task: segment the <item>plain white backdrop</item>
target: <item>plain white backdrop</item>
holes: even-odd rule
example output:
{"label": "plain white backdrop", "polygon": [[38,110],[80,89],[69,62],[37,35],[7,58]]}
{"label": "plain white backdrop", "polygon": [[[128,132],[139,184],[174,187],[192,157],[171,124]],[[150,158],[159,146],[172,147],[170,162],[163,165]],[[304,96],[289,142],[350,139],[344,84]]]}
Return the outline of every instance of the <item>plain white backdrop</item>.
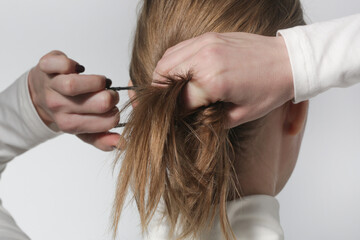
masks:
{"label": "plain white backdrop", "polygon": [[[281,222],[285,232],[285,239],[298,240],[302,239],[353,240],[360,240],[360,124],[360,85],[345,89],[333,89],[311,100],[307,127],[297,166],[288,184],[278,197],[281,207]],[[111,166],[114,154],[102,152],[82,142],[74,136],[62,135],[35,148],[17,158],[9,164],[2,176],[0,184],[0,196],[5,207],[10,211],[24,231],[34,240],[110,240],[110,214],[115,182]],[[102,74],[112,79],[114,86],[127,85],[131,43],[136,19],[136,8],[139,1],[93,0],[13,0],[0,2],[0,91],[4,90],[24,72],[36,64],[42,55],[54,49],[63,51],[86,67],[86,73]],[[328,20],[360,12],[360,2],[356,0],[304,0],[303,3],[308,23]],[[131,240],[142,239],[139,229],[139,222],[136,208],[130,204],[126,209],[120,224],[118,239]],[[121,93],[121,104],[127,100],[127,93]]]}

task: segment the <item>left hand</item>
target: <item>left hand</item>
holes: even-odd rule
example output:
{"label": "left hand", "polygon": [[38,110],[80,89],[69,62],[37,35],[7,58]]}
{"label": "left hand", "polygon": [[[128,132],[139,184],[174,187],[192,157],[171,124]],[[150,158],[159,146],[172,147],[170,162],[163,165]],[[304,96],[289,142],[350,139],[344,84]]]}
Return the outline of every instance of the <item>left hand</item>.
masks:
{"label": "left hand", "polygon": [[63,53],[59,51],[52,51],[40,59],[39,63],[30,71],[29,78],[29,84],[30,94],[34,105],[39,115],[45,124],[53,129],[57,129],[67,133],[74,134],[84,141],[104,151],[112,151],[121,139],[120,135],[116,133],[107,132],[116,126],[120,120],[119,111],[116,105],[119,101],[119,96],[117,92],[110,90],[105,90],[105,87],[111,85],[111,81],[100,75],[78,75],[86,69],[75,61],[69,58]]}

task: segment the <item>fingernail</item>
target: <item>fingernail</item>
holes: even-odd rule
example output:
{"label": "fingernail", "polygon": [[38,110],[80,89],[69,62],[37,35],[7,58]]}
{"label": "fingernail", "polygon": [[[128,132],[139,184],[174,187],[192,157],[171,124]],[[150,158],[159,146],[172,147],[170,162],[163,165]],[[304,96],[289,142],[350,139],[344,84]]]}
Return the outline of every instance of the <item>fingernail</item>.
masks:
{"label": "fingernail", "polygon": [[119,109],[115,106],[112,110],[113,113],[115,113],[119,112]]}
{"label": "fingernail", "polygon": [[79,73],[83,73],[85,71],[85,67],[79,64],[76,64],[75,69],[76,72]]}
{"label": "fingernail", "polygon": [[108,79],[107,77],[106,79],[106,88],[110,88],[110,87],[112,84],[112,80]]}

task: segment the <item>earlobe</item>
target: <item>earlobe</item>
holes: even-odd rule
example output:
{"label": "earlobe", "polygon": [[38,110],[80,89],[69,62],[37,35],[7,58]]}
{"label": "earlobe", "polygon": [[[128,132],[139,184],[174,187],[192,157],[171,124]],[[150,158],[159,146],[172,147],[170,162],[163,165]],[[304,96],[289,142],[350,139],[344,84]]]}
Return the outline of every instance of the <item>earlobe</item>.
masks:
{"label": "earlobe", "polygon": [[298,134],[303,128],[306,122],[308,109],[309,101],[305,101],[300,103],[296,104],[289,102],[287,107],[285,111],[285,115],[284,130],[286,134],[293,135],[293,136]]}

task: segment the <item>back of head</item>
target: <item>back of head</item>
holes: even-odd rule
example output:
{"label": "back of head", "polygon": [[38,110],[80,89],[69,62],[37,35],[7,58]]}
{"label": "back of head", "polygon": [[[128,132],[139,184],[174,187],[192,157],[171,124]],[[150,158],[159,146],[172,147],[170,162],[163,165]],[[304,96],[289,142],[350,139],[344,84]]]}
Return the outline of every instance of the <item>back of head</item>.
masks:
{"label": "back of head", "polygon": [[261,120],[250,122],[229,130],[225,128],[225,105],[221,102],[200,108],[190,113],[183,114],[179,96],[184,85],[191,80],[191,73],[177,76],[168,76],[168,88],[151,87],[152,75],[157,63],[168,48],[180,42],[207,32],[246,32],[274,36],[277,30],[305,24],[299,0],[144,0],[139,13],[130,68],[131,81],[137,87],[136,96],[132,101],[137,104],[131,113],[123,133],[124,137],[127,142],[126,147],[118,153],[118,159],[123,155],[123,163],[118,179],[117,191],[114,206],[114,224],[115,234],[128,187],[132,189],[139,210],[143,230],[147,227],[161,199],[165,202],[166,210],[163,214],[169,222],[173,230],[176,225],[180,225],[181,233],[180,238],[194,236],[207,227],[210,227],[215,213],[219,214],[223,232],[226,239],[234,237],[228,223],[226,212],[226,201],[231,189],[235,189],[235,185],[239,185],[235,178],[233,161],[246,153],[247,141],[254,133],[254,128]]}

